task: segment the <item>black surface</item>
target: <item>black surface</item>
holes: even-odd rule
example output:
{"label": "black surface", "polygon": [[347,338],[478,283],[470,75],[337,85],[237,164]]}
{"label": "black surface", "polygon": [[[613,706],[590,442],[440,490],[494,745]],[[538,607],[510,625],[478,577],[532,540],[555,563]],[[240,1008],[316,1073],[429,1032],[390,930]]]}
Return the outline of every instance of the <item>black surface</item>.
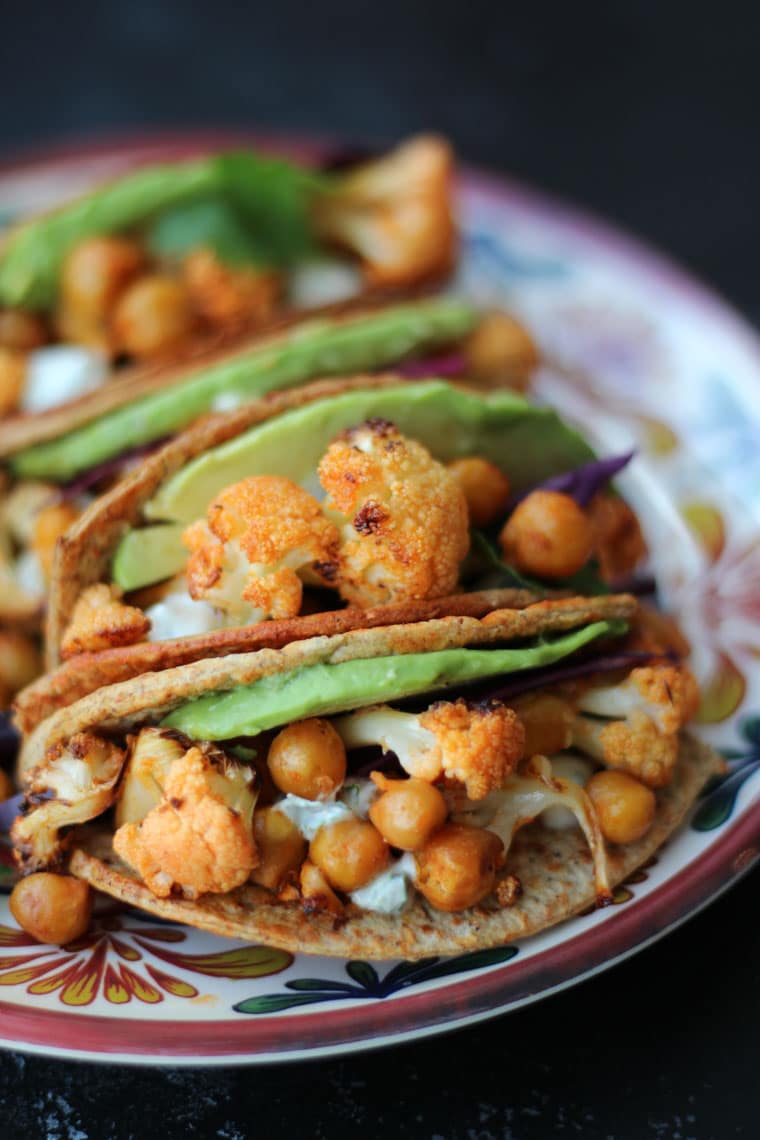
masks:
{"label": "black surface", "polygon": [[[510,172],[592,207],[666,248],[760,321],[758,119],[760,88],[756,59],[760,15],[748,4],[614,3],[513,5],[506,3],[299,3],[282,0],[275,6],[147,1],[3,6],[0,27],[0,154],[120,128],[230,124],[330,131],[352,138],[391,139],[421,127],[448,132],[465,158]],[[614,970],[520,1013],[434,1040],[341,1060],[242,1071],[138,1071],[0,1055],[1,1135],[76,1140],[101,1137],[216,1136],[223,1140],[259,1135],[445,1137],[473,1140],[581,1137],[590,1140],[719,1140],[760,1135],[757,1095],[760,935],[756,919],[759,870],[736,889],[666,940]]]}

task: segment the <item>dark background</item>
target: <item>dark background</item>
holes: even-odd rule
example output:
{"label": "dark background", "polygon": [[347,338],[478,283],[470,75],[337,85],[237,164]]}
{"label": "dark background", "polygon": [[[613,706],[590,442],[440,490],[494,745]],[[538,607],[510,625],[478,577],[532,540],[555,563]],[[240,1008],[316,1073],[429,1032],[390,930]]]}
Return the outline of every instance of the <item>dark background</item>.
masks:
{"label": "dark background", "polygon": [[[422,2],[232,4],[102,0],[89,3],[0,4],[0,158],[66,141],[177,126],[239,126],[333,133],[350,140],[389,141],[420,128],[435,128],[450,136],[464,159],[500,169],[597,210],[673,253],[760,323],[760,156],[759,9],[748,3],[488,3],[483,0]],[[756,1073],[759,1061],[760,935],[756,918],[760,872],[754,871],[737,889],[663,942],[608,973],[530,1009],[451,1035],[362,1057],[260,1070],[191,1072],[102,1068],[0,1054],[0,1101],[3,1135],[59,1139],[209,1136],[230,1140],[256,1135],[441,1137],[474,1140],[580,1137],[589,1140],[712,1140],[760,1134]]]}

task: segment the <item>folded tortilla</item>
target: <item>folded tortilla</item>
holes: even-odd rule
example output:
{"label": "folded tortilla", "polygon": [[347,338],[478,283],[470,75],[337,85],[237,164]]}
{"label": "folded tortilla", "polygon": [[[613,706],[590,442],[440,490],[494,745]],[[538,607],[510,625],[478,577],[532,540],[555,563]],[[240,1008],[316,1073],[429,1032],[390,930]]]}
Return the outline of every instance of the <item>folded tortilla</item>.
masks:
{"label": "folded tortilla", "polygon": [[[341,919],[322,913],[306,913],[299,901],[287,902],[250,882],[226,894],[205,894],[195,900],[156,897],[113,853],[109,830],[100,819],[68,836],[68,869],[102,891],[153,914],[223,935],[297,951],[352,957],[414,959],[498,945],[540,931],[592,905],[596,899],[591,855],[580,830],[550,831],[537,822],[518,831],[501,875],[517,875],[523,892],[512,906],[498,908],[491,899],[465,911],[447,914],[429,905],[418,891],[400,913],[383,914],[348,905]],[[253,722],[267,723],[266,700],[257,696],[256,683],[265,682],[261,692],[284,691],[277,678],[317,665],[325,678],[333,668],[378,658],[434,654],[457,648],[524,654],[532,635],[543,648],[571,629],[574,644],[594,645],[598,639],[620,631],[614,623],[635,613],[635,600],[624,596],[582,600],[545,601],[521,610],[497,609],[480,618],[457,616],[311,638],[282,647],[198,661],[103,688],[50,716],[26,738],[20,759],[25,772],[77,732],[94,732],[119,738],[147,724],[169,723],[193,739],[193,712],[211,699],[217,710],[224,697],[237,699],[243,687]],[[722,766],[714,752],[684,735],[672,783],[658,791],[655,821],[644,839],[624,847],[609,847],[607,858],[611,887],[651,857],[683,819],[705,781]],[[375,702],[377,693],[368,692],[325,704],[325,686],[320,686],[312,713],[301,708],[298,715],[328,715]],[[278,724],[289,723],[286,713],[279,712]]]}

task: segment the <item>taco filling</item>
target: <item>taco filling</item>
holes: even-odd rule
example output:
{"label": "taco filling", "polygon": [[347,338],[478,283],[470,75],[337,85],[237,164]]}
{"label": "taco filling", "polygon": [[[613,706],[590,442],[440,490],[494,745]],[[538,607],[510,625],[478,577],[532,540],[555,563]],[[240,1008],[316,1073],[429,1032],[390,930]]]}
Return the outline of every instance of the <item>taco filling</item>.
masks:
{"label": "taco filling", "polygon": [[[541,633],[514,640],[514,613],[497,610],[483,619],[448,619],[297,643],[286,648],[185,666],[165,674],[161,692],[148,693],[138,680],[107,688],[43,722],[26,744],[26,809],[12,828],[18,856],[26,872],[65,868],[141,906],[210,928],[293,947],[305,921],[317,923],[311,950],[342,953],[381,916],[389,922],[386,956],[429,952],[430,935],[416,945],[408,935],[425,914],[428,925],[453,914],[479,929],[468,944],[486,945],[509,937],[502,915],[533,905],[519,874],[534,843],[548,891],[564,892],[567,874],[584,882],[576,905],[608,902],[622,860],[679,818],[690,799],[714,763],[703,755],[691,773],[681,729],[696,708],[696,685],[686,668],[650,650],[646,664],[578,677],[554,686],[541,682],[548,666],[602,660],[599,651],[623,635],[637,608],[632,598],[602,598],[606,620],[576,619],[561,633],[566,602],[534,606]],[[522,674],[527,683],[521,696],[506,701],[490,695],[508,677]],[[554,841],[573,850],[567,867],[546,859]],[[98,819],[98,828],[89,837],[71,826]],[[444,921],[438,947],[457,948]]]}

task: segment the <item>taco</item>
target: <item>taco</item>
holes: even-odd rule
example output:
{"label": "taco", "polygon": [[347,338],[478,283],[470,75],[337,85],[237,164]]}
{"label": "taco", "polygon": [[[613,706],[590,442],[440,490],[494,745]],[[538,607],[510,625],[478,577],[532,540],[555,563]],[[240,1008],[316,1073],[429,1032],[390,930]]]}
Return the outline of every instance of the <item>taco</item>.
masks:
{"label": "taco", "polygon": [[[508,514],[507,495],[589,460],[591,449],[549,409],[537,407],[508,389],[484,393],[440,381],[410,381],[392,375],[323,382],[263,400],[189,429],[92,505],[58,544],[52,579],[47,628],[49,664],[68,663],[18,700],[22,724],[27,728],[52,691],[82,695],[89,678],[103,684],[235,646],[239,631],[273,619],[295,639],[308,636],[315,627],[303,618],[305,605],[319,610],[334,629],[361,623],[355,611],[378,610],[371,624],[401,621],[398,609],[383,619],[381,606],[411,607],[409,621],[462,610],[440,609],[438,599],[488,586],[521,587],[526,598],[566,584],[560,581],[525,583],[505,565],[494,568],[469,554],[471,525],[482,521],[483,502],[470,503],[457,474],[463,456],[480,470],[478,492],[496,493],[496,515]],[[222,517],[239,520],[248,520],[235,563],[208,566],[221,553],[217,535]],[[261,629],[247,645],[277,644]],[[347,485],[357,492],[350,505],[337,503]],[[317,499],[329,488],[328,502]],[[368,464],[376,466],[368,483]]]}
{"label": "taco", "polygon": [[525,608],[354,631],[184,665],[103,688],[49,717],[28,736],[21,753],[27,806],[12,828],[18,857],[24,871],[66,870],[114,896],[158,915],[229,936],[307,952],[376,958],[417,958],[495,945],[535,932],[609,896],[616,883],[653,854],[680,821],[718,762],[714,754],[680,732],[694,709],[696,689],[686,668],[662,656],[620,652],[620,639],[635,616],[636,600],[626,596],[546,601]]}

